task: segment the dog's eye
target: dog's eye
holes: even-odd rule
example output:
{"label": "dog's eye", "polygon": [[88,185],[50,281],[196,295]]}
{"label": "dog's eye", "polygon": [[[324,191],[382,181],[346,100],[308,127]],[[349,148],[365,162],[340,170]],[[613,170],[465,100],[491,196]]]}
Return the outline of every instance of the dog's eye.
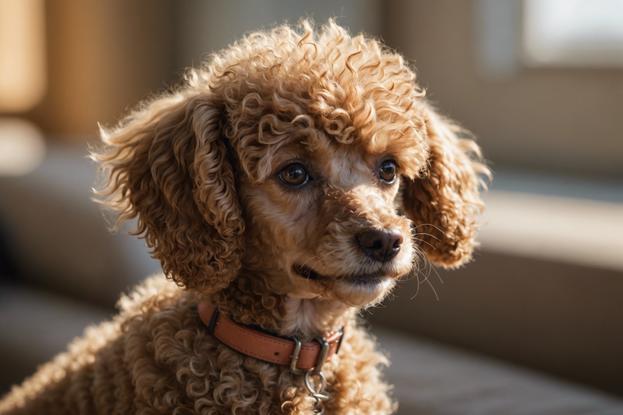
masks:
{"label": "dog's eye", "polygon": [[389,159],[382,162],[379,168],[378,174],[380,179],[384,182],[388,184],[393,184],[396,178],[397,168],[397,163],[393,160]]}
{"label": "dog's eye", "polygon": [[293,163],[288,165],[281,170],[278,175],[281,181],[285,184],[291,187],[298,188],[302,187],[310,180],[310,176],[304,166],[300,163]]}

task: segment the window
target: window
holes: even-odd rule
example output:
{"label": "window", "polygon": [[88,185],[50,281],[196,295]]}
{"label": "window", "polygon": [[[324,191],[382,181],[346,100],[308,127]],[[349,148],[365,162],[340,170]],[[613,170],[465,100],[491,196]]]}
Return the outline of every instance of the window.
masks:
{"label": "window", "polygon": [[524,0],[522,48],[522,59],[526,65],[535,66],[563,65],[568,66],[623,66],[623,0]]}

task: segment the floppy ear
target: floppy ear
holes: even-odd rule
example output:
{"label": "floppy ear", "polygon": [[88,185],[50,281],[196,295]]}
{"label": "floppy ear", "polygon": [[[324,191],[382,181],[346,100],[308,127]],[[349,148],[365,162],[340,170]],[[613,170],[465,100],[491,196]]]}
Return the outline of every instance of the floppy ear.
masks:
{"label": "floppy ear", "polygon": [[213,292],[225,287],[239,271],[244,227],[239,204],[231,155],[221,129],[222,107],[214,98],[188,95],[180,93],[155,100],[131,115],[116,128],[109,132],[101,131],[105,147],[93,157],[100,162],[105,178],[105,187],[98,192],[102,202],[118,212],[117,225],[128,219],[138,218],[136,233],[144,237],[154,257],[160,260],[164,273],[182,287],[203,289]]}
{"label": "floppy ear", "polygon": [[478,192],[485,186],[481,176],[488,176],[488,169],[479,162],[480,150],[473,140],[459,137],[460,129],[440,116],[431,108],[427,106],[424,113],[427,139],[429,153],[427,166],[421,173],[419,178],[407,179],[403,191],[403,199],[406,213],[414,223],[414,233],[421,243],[421,248],[433,264],[449,268],[460,266],[471,258],[477,226],[477,217],[483,206]]}

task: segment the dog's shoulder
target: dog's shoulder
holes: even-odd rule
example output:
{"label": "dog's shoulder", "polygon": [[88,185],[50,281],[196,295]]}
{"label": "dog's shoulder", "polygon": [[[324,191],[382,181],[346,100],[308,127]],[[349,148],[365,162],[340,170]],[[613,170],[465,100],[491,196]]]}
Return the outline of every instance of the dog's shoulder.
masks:
{"label": "dog's shoulder", "polygon": [[176,330],[196,329],[200,327],[201,323],[197,315],[196,306],[198,302],[198,296],[196,292],[179,287],[176,283],[166,278],[160,273],[147,278],[128,293],[121,296],[117,304],[119,312],[115,319],[118,323],[124,335],[132,334],[128,332],[150,330],[150,335],[154,335],[150,327],[168,328],[167,332],[174,336]]}
{"label": "dog's shoulder", "polygon": [[121,314],[128,313],[134,313],[143,308],[149,304],[155,305],[157,303],[167,302],[183,294],[183,290],[170,280],[159,273],[150,276],[129,291],[128,293],[122,294],[117,304],[117,307]]}

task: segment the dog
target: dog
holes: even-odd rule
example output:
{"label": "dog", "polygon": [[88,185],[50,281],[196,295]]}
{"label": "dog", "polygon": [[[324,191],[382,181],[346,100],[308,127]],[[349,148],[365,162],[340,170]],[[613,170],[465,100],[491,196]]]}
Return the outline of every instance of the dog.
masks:
{"label": "dog", "polygon": [[273,414],[277,413],[386,414],[397,409],[381,371],[387,361],[356,317],[360,310],[380,302],[400,279],[417,272],[423,262],[454,269],[471,259],[482,201],[480,195],[488,171],[472,138],[432,108],[403,57],[364,35],[352,36],[332,20],[318,29],[305,20],[295,27],[285,25],[250,35],[211,57],[203,67],[189,71],[180,88],[143,104],[112,129],[102,129],[103,146],[93,156],[101,165],[103,180],[97,199],[116,212],[117,225],[136,218],[136,230],[162,265],[163,275],[152,277],[119,301],[120,313],[110,321],[87,329],[85,335],[10,393],[0,403],[1,414],[129,414]]}

